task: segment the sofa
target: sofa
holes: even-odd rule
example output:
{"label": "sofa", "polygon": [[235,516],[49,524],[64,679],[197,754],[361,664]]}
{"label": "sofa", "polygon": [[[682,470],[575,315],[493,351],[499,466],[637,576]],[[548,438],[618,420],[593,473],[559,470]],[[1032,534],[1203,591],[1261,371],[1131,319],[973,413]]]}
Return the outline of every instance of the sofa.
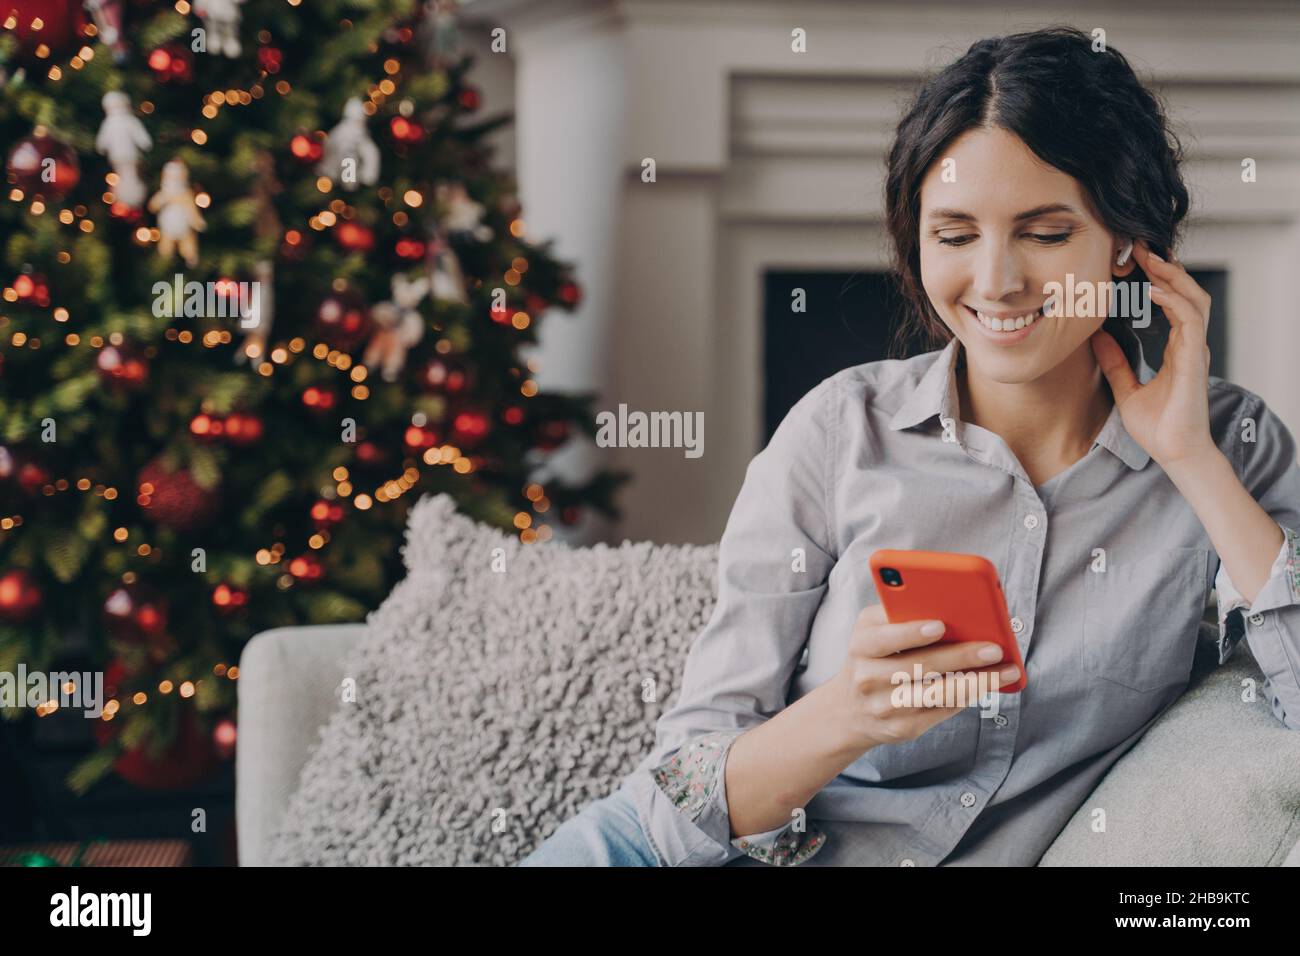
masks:
{"label": "sofa", "polygon": [[[1262,701],[1242,707],[1242,689],[1252,680],[1260,686],[1263,678],[1244,640],[1227,662],[1216,667],[1208,646],[1198,656],[1190,688],[1110,771],[1045,854],[1039,865],[1206,865],[1241,864],[1300,866],[1300,734],[1281,726]],[[313,746],[338,703],[333,691],[343,677],[345,656],[367,631],[364,623],[274,629],[253,637],[241,655],[239,685],[239,739],[236,764],[238,849],[241,866],[265,865],[268,841],[283,818]],[[1088,807],[1095,802],[1108,808],[1139,807],[1142,813],[1109,815],[1142,819],[1141,828],[1104,842],[1094,839]]]}

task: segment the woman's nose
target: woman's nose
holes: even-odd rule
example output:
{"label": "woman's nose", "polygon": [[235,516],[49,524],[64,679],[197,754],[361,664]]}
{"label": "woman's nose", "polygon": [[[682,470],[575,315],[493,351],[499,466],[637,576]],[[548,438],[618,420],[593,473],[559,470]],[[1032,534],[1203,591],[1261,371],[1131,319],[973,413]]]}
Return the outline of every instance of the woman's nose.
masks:
{"label": "woman's nose", "polygon": [[975,293],[990,304],[1024,291],[1025,287],[1025,275],[1022,266],[1014,252],[1001,243],[986,242],[980,250],[974,266],[975,272],[973,281]]}

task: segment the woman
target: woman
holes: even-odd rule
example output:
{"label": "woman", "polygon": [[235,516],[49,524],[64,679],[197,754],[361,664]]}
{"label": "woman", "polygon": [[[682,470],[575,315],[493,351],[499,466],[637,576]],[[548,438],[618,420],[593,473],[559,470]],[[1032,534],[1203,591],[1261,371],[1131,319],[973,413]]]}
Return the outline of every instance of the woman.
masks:
{"label": "woman", "polygon": [[[1292,436],[1255,394],[1208,375],[1209,298],[1171,254],[1188,202],[1176,147],[1159,105],[1116,50],[1095,52],[1087,35],[1062,28],[985,40],[926,83],[900,125],[888,161],[886,216],[917,327],[947,345],[916,357],[849,367],[799,400],[749,469],[721,543],[718,606],[689,654],[680,699],[658,722],[656,748],[618,790],[563,825],[524,865],[701,865],[743,862],[907,865],[1035,863],[1107,770],[1186,689],[1211,588],[1217,588],[1220,664],[1244,635],[1266,676],[1265,699],[1285,726],[1300,730],[1300,478]],[[973,707],[895,706],[891,675],[918,666],[955,684],[964,673],[997,672],[1003,684],[1019,676],[993,644],[937,644],[944,622],[887,623],[875,594],[867,557],[879,547],[981,553],[996,564],[1027,671],[1027,689],[999,696],[994,716]],[[1159,375],[1151,372],[1132,327],[1145,305],[1111,295],[1111,283],[1139,271],[1171,329]]]}

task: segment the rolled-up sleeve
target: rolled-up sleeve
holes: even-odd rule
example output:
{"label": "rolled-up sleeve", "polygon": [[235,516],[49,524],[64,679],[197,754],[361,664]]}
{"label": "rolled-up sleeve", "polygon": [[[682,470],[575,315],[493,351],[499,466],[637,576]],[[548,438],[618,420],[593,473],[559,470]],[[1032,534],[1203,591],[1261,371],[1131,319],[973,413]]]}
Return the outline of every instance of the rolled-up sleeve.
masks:
{"label": "rolled-up sleeve", "polygon": [[833,377],[808,392],[788,413],[765,448],[751,460],[719,545],[718,597],[710,619],[693,642],[686,661],[679,699],[657,721],[655,747],[630,777],[642,822],[665,865],[721,865],[744,854],[773,864],[798,864],[824,845],[824,835],[796,813],[787,825],[762,833],[732,837],[725,785],[725,762],[736,737],[786,708],[789,686],[837,556],[827,481],[834,455],[841,388]]}
{"label": "rolled-up sleeve", "polygon": [[1252,602],[1247,602],[1229,578],[1221,562],[1214,582],[1218,605],[1221,662],[1226,660],[1244,635],[1265,676],[1262,692],[1273,713],[1287,728],[1300,730],[1300,468],[1295,441],[1286,426],[1253,394],[1243,406],[1241,434],[1252,434],[1253,441],[1241,440],[1237,464],[1242,483],[1282,530],[1284,541],[1265,582]]}

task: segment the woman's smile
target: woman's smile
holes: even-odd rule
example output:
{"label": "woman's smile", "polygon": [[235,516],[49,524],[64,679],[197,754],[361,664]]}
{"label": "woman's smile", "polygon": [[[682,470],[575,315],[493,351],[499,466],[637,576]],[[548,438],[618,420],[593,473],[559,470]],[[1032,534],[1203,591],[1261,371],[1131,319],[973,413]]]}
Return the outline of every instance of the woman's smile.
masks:
{"label": "woman's smile", "polygon": [[969,324],[977,328],[981,334],[993,342],[1004,345],[1015,344],[1027,338],[1038,325],[1043,315],[1042,306],[1032,310],[1019,311],[1005,310],[996,310],[986,311],[961,303],[962,307],[969,318]]}

